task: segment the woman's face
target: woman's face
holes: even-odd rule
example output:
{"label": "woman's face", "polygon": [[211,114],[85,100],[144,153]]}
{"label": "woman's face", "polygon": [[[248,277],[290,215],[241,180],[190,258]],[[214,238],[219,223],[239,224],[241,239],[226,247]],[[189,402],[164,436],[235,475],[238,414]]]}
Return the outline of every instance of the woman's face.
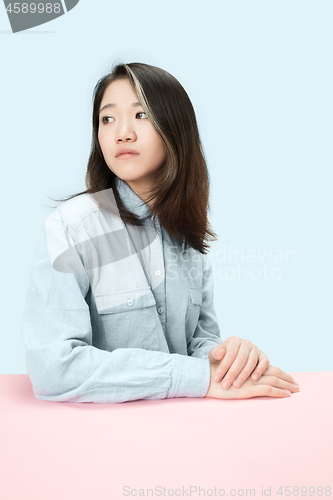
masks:
{"label": "woman's face", "polygon": [[[132,88],[128,79],[121,79],[113,82],[106,88],[100,107],[98,138],[105,161],[112,172],[127,183],[140,198],[144,200],[146,191],[156,170],[163,165],[167,157],[166,148],[162,139],[149,121]],[[135,150],[137,154],[118,155],[127,148]]]}

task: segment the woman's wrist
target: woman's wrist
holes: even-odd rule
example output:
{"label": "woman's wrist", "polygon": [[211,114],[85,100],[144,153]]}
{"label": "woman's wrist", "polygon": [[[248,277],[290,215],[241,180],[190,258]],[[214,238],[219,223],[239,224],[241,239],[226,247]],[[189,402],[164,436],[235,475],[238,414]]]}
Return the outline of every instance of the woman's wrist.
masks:
{"label": "woman's wrist", "polygon": [[218,364],[216,363],[210,363],[210,380],[208,390],[205,396],[203,397],[211,397],[211,392],[212,384],[216,384],[215,380],[214,382],[214,377]]}

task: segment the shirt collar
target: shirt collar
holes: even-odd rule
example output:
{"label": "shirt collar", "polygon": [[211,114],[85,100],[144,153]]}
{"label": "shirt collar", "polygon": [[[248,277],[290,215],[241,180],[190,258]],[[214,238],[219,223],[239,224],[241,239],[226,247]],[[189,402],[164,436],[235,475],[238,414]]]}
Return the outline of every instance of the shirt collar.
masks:
{"label": "shirt collar", "polygon": [[116,176],[116,185],[120,196],[125,207],[132,212],[142,219],[152,216],[152,213],[147,204],[142,200],[139,197],[130,187],[125,181]]}

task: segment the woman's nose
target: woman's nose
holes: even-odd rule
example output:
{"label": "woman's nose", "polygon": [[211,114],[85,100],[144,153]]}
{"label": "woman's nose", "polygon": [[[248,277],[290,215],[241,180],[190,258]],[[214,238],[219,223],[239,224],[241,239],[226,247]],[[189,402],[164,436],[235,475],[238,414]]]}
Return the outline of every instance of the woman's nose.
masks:
{"label": "woman's nose", "polygon": [[120,141],[127,141],[128,139],[135,140],[136,138],[136,134],[133,127],[130,123],[126,122],[123,122],[123,123],[119,125],[119,127],[116,132],[116,138],[117,142]]}

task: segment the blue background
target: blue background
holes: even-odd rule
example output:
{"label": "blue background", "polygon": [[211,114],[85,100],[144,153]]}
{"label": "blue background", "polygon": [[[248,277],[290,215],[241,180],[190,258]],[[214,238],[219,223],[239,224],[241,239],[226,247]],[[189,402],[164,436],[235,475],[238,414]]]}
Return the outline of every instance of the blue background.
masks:
{"label": "blue background", "polygon": [[[211,246],[211,258],[215,273],[215,304],[223,340],[232,335],[248,338],[268,356],[270,364],[288,372],[333,371],[332,290],[332,87],[333,5],[331,1],[278,0],[181,2],[129,1],[121,4],[108,0],[81,0],[75,8],[56,20],[24,32],[12,34],[4,7],[0,6],[1,91],[0,95],[2,242],[2,310],[0,368],[2,374],[26,373],[25,352],[20,336],[20,326],[37,238],[45,219],[57,204],[50,199],[65,197],[85,189],[84,179],[91,141],[92,92],[97,81],[109,71],[113,62],[143,62],[164,68],[176,77],[188,93],[195,110],[211,178],[211,224],[220,239]],[[247,268],[247,279],[243,270],[238,277],[238,266]],[[273,260],[278,254],[283,261]]]}

